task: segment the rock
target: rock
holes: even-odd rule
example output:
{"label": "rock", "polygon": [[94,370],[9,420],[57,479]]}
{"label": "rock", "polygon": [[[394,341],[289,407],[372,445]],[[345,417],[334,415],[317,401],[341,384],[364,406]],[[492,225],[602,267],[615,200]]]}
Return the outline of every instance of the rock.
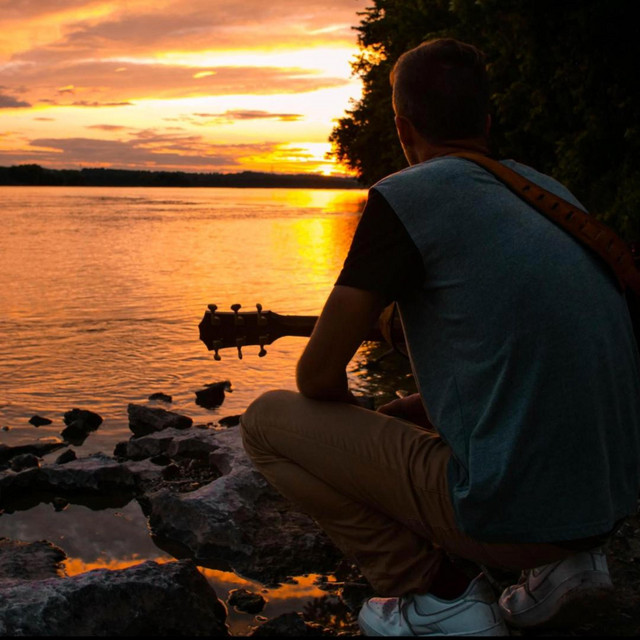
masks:
{"label": "rock", "polygon": [[150,407],[142,405],[128,404],[129,427],[135,436],[142,436],[169,428],[180,429],[190,428],[193,422],[191,418],[172,412],[167,411],[161,408]]}
{"label": "rock", "polygon": [[345,582],[340,592],[340,598],[345,605],[354,613],[358,613],[366,599],[376,596],[373,589],[367,582]]}
{"label": "rock", "polygon": [[172,396],[165,394],[161,392],[157,392],[152,394],[147,398],[152,401],[156,400],[160,400],[167,403],[172,403]]}
{"label": "rock", "polygon": [[208,409],[213,409],[218,407],[224,402],[225,396],[225,391],[231,392],[231,385],[230,381],[222,381],[214,383],[208,384],[207,383],[206,388],[195,391],[196,399],[196,404]]}
{"label": "rock", "polygon": [[243,588],[230,590],[227,602],[230,606],[234,607],[239,611],[252,614],[259,613],[264,607],[266,602],[263,596],[259,594]]}
{"label": "rock", "polygon": [[298,637],[302,637],[312,635],[323,635],[321,630],[312,625],[308,625],[304,620],[301,614],[296,612],[290,612],[278,616],[266,622],[250,633],[250,637],[259,636]]}
{"label": "rock", "polygon": [[62,437],[68,442],[76,446],[81,446],[88,436],[90,432],[97,430],[103,420],[101,416],[88,410],[74,408],[64,414],[64,422],[67,426],[61,433]]}
{"label": "rock", "polygon": [[162,475],[163,479],[169,481],[177,479],[182,474],[179,465],[172,463],[164,467],[162,471]]}
{"label": "rock", "polygon": [[56,512],[60,512],[66,509],[70,505],[69,501],[63,498],[59,497],[54,497],[52,500],[52,504]]}
{"label": "rock", "polygon": [[240,424],[240,414],[236,415],[224,417],[219,420],[220,425],[228,428],[236,426]]}
{"label": "rock", "polygon": [[[52,464],[29,468],[16,472],[10,471],[0,472],[0,508],[22,510],[33,507],[43,501],[49,501],[52,496],[60,496],[70,499],[77,504],[90,504],[94,506],[122,506],[131,500],[135,493],[144,469],[132,470],[129,466],[135,463],[121,464],[105,455],[98,453],[82,459],[73,460],[63,464]],[[150,465],[155,468],[158,477],[157,467]]]}
{"label": "rock", "polygon": [[55,464],[63,464],[77,459],[77,455],[73,449],[67,449],[55,460]]}
{"label": "rock", "polygon": [[163,564],[149,561],[123,570],[98,569],[67,578],[57,577],[0,586],[0,628],[5,636],[194,636],[228,636],[228,630],[225,624],[226,612],[209,583],[191,562],[174,562]]}
{"label": "rock", "polygon": [[13,457],[10,462],[10,468],[14,471],[18,472],[29,468],[36,467],[40,467],[40,461],[38,457],[31,453],[26,453]]}
{"label": "rock", "polygon": [[[330,572],[342,556],[328,538],[309,517],[294,510],[292,506],[275,492],[253,466],[243,449],[240,432],[236,429],[214,432],[217,449],[209,455],[209,464],[215,467],[222,476],[193,491],[179,493],[167,486],[147,494],[141,504],[149,520],[149,525],[157,545],[175,554],[196,559],[199,564],[221,570],[233,570],[246,577],[268,583],[280,581],[293,574]],[[209,437],[209,432],[193,432]]]}
{"label": "rock", "polygon": [[48,578],[64,576],[64,570],[63,563],[67,556],[63,550],[46,541],[39,541],[30,543],[11,540],[7,538],[0,538],[0,602],[3,588],[8,584],[23,581],[40,580]]}
{"label": "rock", "polygon": [[41,457],[55,450],[67,446],[61,441],[57,441],[53,442],[40,442],[28,445],[10,446],[0,444],[0,462],[4,462],[10,460],[16,456],[28,453]]}
{"label": "rock", "polygon": [[36,427],[44,426],[47,425],[52,424],[52,420],[49,419],[38,415],[34,415],[29,419],[29,423]]}

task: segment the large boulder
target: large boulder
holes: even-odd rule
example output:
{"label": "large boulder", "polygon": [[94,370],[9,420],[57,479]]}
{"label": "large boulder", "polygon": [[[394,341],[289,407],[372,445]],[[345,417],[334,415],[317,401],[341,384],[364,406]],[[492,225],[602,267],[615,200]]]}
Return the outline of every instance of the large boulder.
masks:
{"label": "large boulder", "polygon": [[207,580],[191,562],[174,562],[162,564],[150,561],[126,569],[116,570],[98,569],[67,578],[57,577],[33,580],[0,582],[0,636],[228,636],[228,630],[225,624],[226,610]]}
{"label": "large boulder", "polygon": [[231,429],[216,433],[215,442],[218,448],[209,455],[209,464],[217,467],[220,477],[194,491],[179,493],[166,486],[146,495],[140,502],[149,519],[149,524],[157,545],[176,555],[192,557],[200,564],[220,570],[233,570],[247,577],[270,583],[303,573],[331,571],[342,555],[314,522],[307,516],[293,509],[289,503],[277,494],[253,466],[243,448],[239,429]]}

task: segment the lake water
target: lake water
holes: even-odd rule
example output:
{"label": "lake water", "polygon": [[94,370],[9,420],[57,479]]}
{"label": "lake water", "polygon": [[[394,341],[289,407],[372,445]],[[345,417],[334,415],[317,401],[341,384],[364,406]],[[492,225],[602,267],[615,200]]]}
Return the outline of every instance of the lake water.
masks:
{"label": "lake water", "polygon": [[[294,388],[294,368],[306,339],[286,337],[267,347],[268,355],[258,359],[258,347],[246,347],[241,361],[233,349],[222,351],[219,363],[198,339],[198,324],[210,302],[227,311],[234,302],[252,310],[257,302],[278,313],[317,315],[340,270],[364,204],[365,191],[230,189],[1,187],[0,198],[0,443],[15,445],[61,437],[63,413],[75,407],[97,411],[104,423],[76,451],[80,457],[98,451],[111,454],[116,443],[129,438],[127,404],[149,403],[148,396],[159,391],[172,396],[171,410],[193,417],[195,423],[214,423],[222,417],[240,413],[260,392],[273,388]],[[96,512],[74,504],[59,514],[49,505],[0,517],[0,536],[27,540],[50,539],[68,552],[67,570],[73,573],[101,566],[121,567],[147,559],[169,559],[150,542],[138,505],[134,502],[121,509]],[[221,407],[210,411],[195,404],[195,391],[218,380],[231,380],[232,388]],[[308,577],[292,588],[270,591],[268,616],[278,612],[278,603],[319,594]],[[368,391],[377,381],[362,374],[359,356],[349,370],[353,388]],[[208,572],[222,598],[226,589],[245,584],[237,575]],[[36,428],[27,421],[35,414],[51,419],[53,424]],[[235,621],[236,631],[246,628],[247,620]]]}
{"label": "lake water", "polygon": [[[20,444],[61,433],[63,413],[73,407],[95,410],[105,419],[101,428],[87,439],[81,452],[112,451],[114,443],[129,437],[127,403],[146,403],[150,393],[163,392],[173,397],[172,410],[188,414],[198,423],[241,412],[260,391],[277,387],[292,388],[295,362],[306,341],[300,338],[283,338],[270,347],[266,358],[257,358],[258,347],[247,347],[242,362],[234,349],[223,351],[219,363],[198,339],[198,324],[210,302],[228,311],[234,302],[254,310],[256,302],[278,313],[317,314],[341,268],[366,195],[361,191],[237,189],[0,188],[2,232],[0,236],[0,427],[10,427],[0,435],[6,444]],[[207,411],[194,404],[196,390],[218,380],[231,380],[233,390],[218,411]],[[35,413],[53,420],[54,424],[36,429],[27,422]]]}

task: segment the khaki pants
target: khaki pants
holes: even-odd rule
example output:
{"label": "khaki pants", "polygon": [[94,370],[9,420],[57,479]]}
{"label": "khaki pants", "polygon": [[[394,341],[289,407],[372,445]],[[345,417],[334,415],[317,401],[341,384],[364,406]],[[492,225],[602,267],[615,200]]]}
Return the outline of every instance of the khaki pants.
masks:
{"label": "khaki pants", "polygon": [[412,592],[426,592],[432,584],[446,552],[482,565],[517,570],[535,567],[567,557],[572,551],[549,544],[490,544],[477,541],[464,534],[457,526],[449,495],[446,470],[450,454],[448,446],[434,433],[406,421],[347,404],[312,400],[290,391],[272,391],[263,395],[250,405],[240,421],[245,448],[257,468],[278,491],[311,516],[347,556],[352,558],[379,594],[385,596],[397,596]]}

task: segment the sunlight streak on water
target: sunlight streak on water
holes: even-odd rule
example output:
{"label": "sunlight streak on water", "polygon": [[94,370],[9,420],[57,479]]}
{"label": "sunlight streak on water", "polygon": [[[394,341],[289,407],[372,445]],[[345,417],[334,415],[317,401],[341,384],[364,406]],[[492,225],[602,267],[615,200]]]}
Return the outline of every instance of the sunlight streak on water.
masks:
{"label": "sunlight streak on water", "polygon": [[[2,234],[0,238],[0,426],[10,428],[0,433],[2,443],[17,444],[61,433],[63,413],[76,406],[98,412],[106,420],[98,431],[90,436],[83,448],[87,453],[100,450],[110,453],[116,442],[128,436],[126,404],[146,402],[148,395],[159,390],[174,396],[171,408],[204,423],[241,412],[256,394],[273,387],[293,388],[293,368],[306,340],[285,337],[270,347],[268,357],[257,360],[257,348],[247,347],[245,360],[238,361],[233,351],[222,352],[223,360],[217,363],[198,339],[197,326],[209,302],[216,302],[222,310],[237,302],[251,309],[258,302],[279,313],[317,314],[339,272],[365,200],[363,191],[325,191],[258,189],[198,189],[38,188],[2,187]],[[230,379],[234,389],[220,409],[208,412],[194,404],[195,391],[211,381]],[[27,420],[36,413],[51,418],[54,424],[36,430]]]}

